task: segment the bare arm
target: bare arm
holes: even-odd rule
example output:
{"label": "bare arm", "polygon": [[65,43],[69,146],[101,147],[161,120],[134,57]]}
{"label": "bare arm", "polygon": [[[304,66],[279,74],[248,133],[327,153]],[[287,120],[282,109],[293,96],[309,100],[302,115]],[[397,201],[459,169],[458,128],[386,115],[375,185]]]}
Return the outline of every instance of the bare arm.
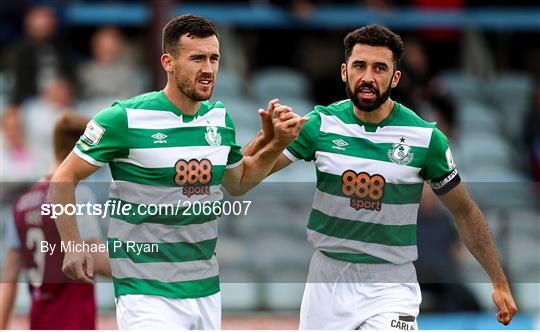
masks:
{"label": "bare arm", "polygon": [[6,252],[5,262],[2,271],[0,287],[0,329],[4,330],[7,329],[12,310],[14,305],[17,293],[17,282],[22,266],[23,259],[20,252],[9,248]]}
{"label": "bare arm", "polygon": [[242,148],[242,154],[245,156],[251,156],[255,155],[255,153],[259,151],[265,146],[269,144],[273,137],[268,137],[264,134],[263,130],[260,130],[257,134],[253,140],[252,140]]}
{"label": "bare arm", "polygon": [[[282,154],[283,150],[297,137],[303,125],[308,119],[299,117],[292,112],[289,107],[278,105],[273,116],[273,123],[275,135],[273,139],[261,149],[250,156],[244,156],[243,162],[240,166],[226,171],[222,183],[225,188],[231,195],[238,196],[244,194],[267,177]],[[281,117],[282,112],[287,114]]]}
{"label": "bare arm", "polygon": [[283,154],[281,154],[274,165],[269,174],[270,175],[288,166],[293,162]]}
{"label": "bare arm", "polygon": [[458,231],[466,246],[472,254],[483,267],[492,281],[494,289],[492,294],[493,300],[499,309],[497,318],[503,325],[508,325],[517,311],[517,308],[512,296],[509,285],[504,272],[501,266],[490,230],[480,210],[469,194],[464,185],[461,182],[458,186],[446,194],[439,196],[442,201],[452,214]]}
{"label": "bare arm", "polygon": [[242,148],[242,152],[244,156],[252,156],[260,150],[270,142],[274,137],[274,130],[272,121],[274,108],[279,104],[279,99],[273,99],[269,101],[267,112],[262,109],[258,110],[261,122],[261,130],[257,134],[255,138]]}
{"label": "bare arm", "polygon": [[[99,274],[106,277],[112,277],[109,258],[107,252],[98,251],[96,252],[92,252],[93,261],[94,267],[93,269],[95,273]],[[97,238],[91,238],[83,240],[85,243],[94,244],[98,244],[98,245],[103,243],[101,239]]]}
{"label": "bare arm", "polygon": [[[71,152],[68,156],[56,171],[51,181],[50,197],[52,204],[75,204],[75,188],[79,181],[87,177],[96,171],[98,167],[92,165]],[[66,252],[64,258],[63,272],[69,277],[73,279],[78,279],[93,284],[93,256],[89,253]],[[69,241],[81,242],[80,236],[74,215],[60,215],[56,221],[57,227],[62,241],[66,242]]]}

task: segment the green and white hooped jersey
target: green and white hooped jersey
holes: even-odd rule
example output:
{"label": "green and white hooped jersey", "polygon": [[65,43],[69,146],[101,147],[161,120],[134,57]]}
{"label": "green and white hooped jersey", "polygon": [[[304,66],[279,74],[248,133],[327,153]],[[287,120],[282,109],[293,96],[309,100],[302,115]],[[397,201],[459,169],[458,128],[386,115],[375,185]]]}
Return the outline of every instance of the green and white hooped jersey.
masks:
{"label": "green and white hooped jersey", "polygon": [[[218,234],[217,225],[219,216],[215,214],[190,213],[187,202],[221,201],[223,195],[219,187],[226,168],[232,168],[243,162],[240,148],[235,141],[235,128],[223,104],[203,102],[196,116],[183,115],[166,97],[162,91],[146,93],[128,100],[115,102],[112,106],[98,113],[89,123],[85,132],[73,150],[76,154],[90,163],[99,166],[109,163],[113,180],[110,189],[110,223],[107,240],[116,296],[127,294],[140,294],[157,295],[175,298],[189,298],[209,296],[219,291],[218,264],[214,253]],[[171,208],[165,208],[157,213],[141,207],[157,204],[170,204]],[[117,206],[129,206],[127,214]]]}
{"label": "green and white hooped jersey", "polygon": [[416,234],[416,219],[424,181],[429,181],[438,195],[456,186],[459,179],[445,135],[431,123],[426,122],[409,109],[397,103],[388,117],[378,124],[363,123],[354,114],[351,100],[344,100],[325,107],[317,106],[308,114],[309,118],[296,141],[283,152],[291,160],[304,159],[316,163],[317,187],[307,228],[309,241],[326,255],[335,259],[357,263],[384,263],[403,264],[417,259]]}

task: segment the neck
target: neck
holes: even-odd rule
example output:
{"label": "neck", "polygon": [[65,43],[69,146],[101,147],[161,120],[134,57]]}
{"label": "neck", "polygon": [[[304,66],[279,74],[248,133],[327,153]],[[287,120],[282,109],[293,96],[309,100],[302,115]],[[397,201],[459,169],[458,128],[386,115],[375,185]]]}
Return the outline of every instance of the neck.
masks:
{"label": "neck", "polygon": [[187,115],[194,115],[198,112],[201,102],[199,101],[195,101],[190,98],[181,92],[175,85],[175,84],[170,81],[168,81],[163,91],[166,97],[183,113]]}
{"label": "neck", "polygon": [[391,112],[394,106],[394,103],[389,97],[383,104],[373,111],[369,112],[361,111],[357,106],[353,104],[354,112],[357,118],[364,122],[369,123],[378,123],[384,120]]}

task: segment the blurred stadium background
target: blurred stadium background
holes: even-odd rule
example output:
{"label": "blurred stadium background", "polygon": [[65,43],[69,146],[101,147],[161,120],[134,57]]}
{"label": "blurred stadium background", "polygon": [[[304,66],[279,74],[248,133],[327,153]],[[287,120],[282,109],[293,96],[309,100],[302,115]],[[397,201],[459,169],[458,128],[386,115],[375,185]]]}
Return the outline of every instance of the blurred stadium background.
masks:
{"label": "blurred stadium background", "polygon": [[[276,96],[300,114],[308,113],[315,104],[327,104],[346,97],[338,70],[343,58],[342,40],[346,32],[369,23],[384,24],[400,34],[406,42],[406,54],[402,64],[403,77],[392,97],[434,122],[449,136],[458,169],[485,214],[493,232],[520,311],[511,329],[540,329],[540,85],[540,7],[536,1],[407,0],[325,1],[273,1],[269,0],[176,2],[172,1],[28,1],[2,2],[0,9],[0,102],[2,110],[1,171],[1,227],[3,231],[13,198],[30,183],[48,172],[52,162],[51,131],[55,116],[65,109],[91,116],[114,100],[161,88],[165,78],[159,62],[161,28],[174,14],[191,13],[205,16],[217,24],[221,37],[222,62],[212,100],[224,101],[235,122],[240,145],[247,143],[259,128],[257,109]],[[245,198],[254,201],[248,216],[222,219],[218,248],[223,286],[224,328],[251,329],[296,329],[302,290],[312,250],[304,231],[316,179],[312,165],[300,162],[275,175]],[[419,326],[423,329],[498,329],[488,283],[482,268],[462,246],[446,213],[427,191],[419,218],[419,275],[425,281]],[[97,284],[101,328],[115,328],[113,286],[105,280]],[[29,301],[25,285],[21,283],[13,328],[25,328]],[[109,174],[103,169],[92,181],[108,182]],[[98,199],[106,199],[105,187],[96,191]]]}

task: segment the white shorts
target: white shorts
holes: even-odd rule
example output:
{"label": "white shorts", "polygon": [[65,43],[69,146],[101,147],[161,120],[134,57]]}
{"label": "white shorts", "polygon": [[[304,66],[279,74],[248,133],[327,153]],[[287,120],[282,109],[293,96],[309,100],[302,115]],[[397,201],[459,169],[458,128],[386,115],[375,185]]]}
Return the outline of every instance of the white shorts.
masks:
{"label": "white shorts", "polygon": [[300,329],[321,330],[321,329],[346,330],[362,329],[367,330],[407,330],[418,329],[416,319],[421,301],[421,295],[419,286],[416,280],[416,272],[412,263],[400,265],[388,264],[358,264],[339,261],[328,257],[317,250],[312,258],[307,281],[302,301],[300,317]]}
{"label": "white shorts", "polygon": [[116,312],[118,327],[120,329],[147,329],[151,330],[158,329],[204,330],[217,330],[221,329],[221,294],[218,293],[207,297],[184,299],[167,298],[167,297],[148,295],[123,295],[116,299]]}

